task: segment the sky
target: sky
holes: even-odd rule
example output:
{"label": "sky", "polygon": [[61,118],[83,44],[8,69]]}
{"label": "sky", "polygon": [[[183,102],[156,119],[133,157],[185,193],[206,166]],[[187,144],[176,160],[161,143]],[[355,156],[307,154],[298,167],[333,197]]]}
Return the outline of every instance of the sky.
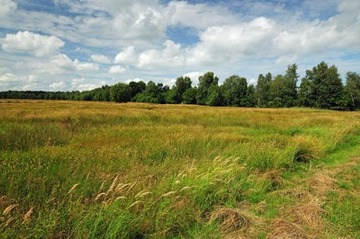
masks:
{"label": "sky", "polygon": [[55,91],[90,90],[103,85],[112,85],[119,82],[142,81],[152,81],[172,86],[178,76],[190,76],[194,86],[198,84],[198,77],[211,70],[219,77],[221,84],[228,76],[237,75],[247,78],[248,83],[256,84],[258,75],[270,72],[274,75],[284,74],[288,65],[296,63],[300,77],[305,76],[305,71],[324,61],[330,65],[336,65],[343,80],[347,71],[360,72],[360,0],[325,0],[321,1],[305,0],[190,0],[184,1],[165,0],[0,0],[0,91],[11,90],[36,90]]}

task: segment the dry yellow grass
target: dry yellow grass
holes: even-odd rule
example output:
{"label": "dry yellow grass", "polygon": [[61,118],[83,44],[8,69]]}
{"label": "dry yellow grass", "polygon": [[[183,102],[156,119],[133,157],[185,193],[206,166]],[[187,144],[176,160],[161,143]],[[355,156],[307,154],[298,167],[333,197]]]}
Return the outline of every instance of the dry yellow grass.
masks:
{"label": "dry yellow grass", "polygon": [[[333,207],[324,204],[329,198],[329,192],[334,192],[345,198],[350,191],[350,196],[358,195],[356,190],[346,188],[356,183],[357,161],[346,164],[348,158],[357,158],[359,147],[355,142],[359,138],[360,112],[341,112],[306,109],[260,109],[179,105],[123,104],[100,102],[38,101],[0,101],[0,126],[1,186],[0,209],[3,213],[1,224],[7,237],[90,237],[97,238],[100,232],[105,237],[160,237],[167,238],[176,237],[191,238],[216,236],[228,238],[323,238],[340,236],[337,232],[326,227],[326,216]],[[332,168],[324,164],[335,164]]]}
{"label": "dry yellow grass", "polygon": [[251,223],[250,219],[246,216],[244,214],[241,210],[232,208],[220,208],[211,213],[211,214],[209,222],[213,222],[216,221],[220,226],[220,230],[224,233],[226,234],[231,233],[235,231],[243,230],[247,229],[250,225]]}

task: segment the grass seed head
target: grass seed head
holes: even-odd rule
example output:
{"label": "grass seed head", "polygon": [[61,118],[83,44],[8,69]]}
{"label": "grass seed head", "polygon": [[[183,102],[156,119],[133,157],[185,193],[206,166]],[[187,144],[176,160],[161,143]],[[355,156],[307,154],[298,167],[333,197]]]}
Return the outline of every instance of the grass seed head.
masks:
{"label": "grass seed head", "polygon": [[81,183],[78,183],[74,184],[70,190],[69,190],[67,194],[71,194],[80,184]]}
{"label": "grass seed head", "polygon": [[150,194],[152,193],[149,191],[145,191],[143,190],[139,192],[135,197],[135,198],[140,197],[140,198]]}
{"label": "grass seed head", "polygon": [[118,174],[114,179],[108,190],[108,192],[112,192],[115,188],[116,184],[117,186],[117,181],[119,176]]}
{"label": "grass seed head", "polygon": [[129,183],[125,184],[121,183],[115,188],[115,192],[118,193],[122,193],[124,190],[126,188],[132,185]]}
{"label": "grass seed head", "polygon": [[103,192],[99,194],[98,194],[95,199],[95,201],[97,201],[104,200],[106,198],[107,194],[108,193]]}
{"label": "grass seed head", "polygon": [[5,223],[4,227],[6,227],[10,226],[10,224],[16,219],[14,217],[10,217]]}
{"label": "grass seed head", "polygon": [[115,197],[114,202],[120,200],[126,199],[128,198],[124,196],[120,196],[116,198]]}
{"label": "grass seed head", "polygon": [[5,208],[5,211],[4,209],[3,214],[4,216],[9,214],[15,207],[19,206],[19,204],[13,204]]}
{"label": "grass seed head", "polygon": [[176,191],[171,191],[166,193],[161,196],[163,197],[167,197],[172,195],[176,193],[178,191],[174,190]]}
{"label": "grass seed head", "polygon": [[129,209],[134,207],[139,204],[143,204],[144,203],[140,200],[134,202],[128,207]]}
{"label": "grass seed head", "polygon": [[24,222],[28,222],[29,221],[31,216],[33,212],[33,208],[32,206],[26,214],[24,214],[23,219]]}

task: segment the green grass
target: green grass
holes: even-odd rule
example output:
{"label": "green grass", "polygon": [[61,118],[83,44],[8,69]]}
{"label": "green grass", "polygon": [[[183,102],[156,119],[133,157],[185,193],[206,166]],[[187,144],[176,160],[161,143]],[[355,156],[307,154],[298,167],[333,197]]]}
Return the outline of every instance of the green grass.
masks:
{"label": "green grass", "polygon": [[[359,173],[358,158],[360,154],[360,112],[339,112],[309,109],[257,109],[176,105],[128,104],[49,101],[18,101],[2,101],[0,109],[0,227],[0,237],[13,238],[216,238],[241,236],[247,238],[287,237],[291,232],[320,238],[355,237],[359,236],[359,207],[352,202],[358,202]],[[305,205],[313,205],[313,210],[321,207],[321,213],[307,215],[304,220],[297,211],[306,211]],[[319,179],[319,173],[324,171],[329,173],[322,176],[330,182],[337,181],[331,188]],[[295,225],[302,230],[297,231],[290,225]],[[247,224],[241,223],[242,218],[247,218]],[[350,161],[354,162],[350,166],[342,167]]]}

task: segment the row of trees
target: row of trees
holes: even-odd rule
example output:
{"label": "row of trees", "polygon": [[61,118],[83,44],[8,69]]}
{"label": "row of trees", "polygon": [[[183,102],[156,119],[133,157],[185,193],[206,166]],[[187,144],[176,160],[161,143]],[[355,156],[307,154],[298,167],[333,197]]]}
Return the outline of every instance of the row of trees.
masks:
{"label": "row of trees", "polygon": [[186,104],[194,104],[214,106],[262,107],[291,107],[295,106],[331,109],[340,109],[353,110],[360,109],[360,74],[353,72],[347,72],[345,86],[340,77],[336,66],[328,66],[326,62],[322,62],[312,69],[306,71],[306,75],[301,81],[300,86],[298,83],[299,77],[296,64],[289,65],[285,73],[286,74],[274,76],[270,73],[259,75],[256,86],[248,83],[246,78],[235,75],[228,77],[220,86],[218,77],[212,72],[208,72],[199,77],[199,84],[193,88],[191,78],[182,76],[176,79],[175,85],[171,88],[160,83],[156,84],[152,80],[147,83],[142,82],[118,83],[111,86],[104,86],[90,91],[56,92],[32,91],[14,91],[0,92],[0,98],[16,98],[78,100],[111,101],[118,102],[147,102],[151,103]]}

